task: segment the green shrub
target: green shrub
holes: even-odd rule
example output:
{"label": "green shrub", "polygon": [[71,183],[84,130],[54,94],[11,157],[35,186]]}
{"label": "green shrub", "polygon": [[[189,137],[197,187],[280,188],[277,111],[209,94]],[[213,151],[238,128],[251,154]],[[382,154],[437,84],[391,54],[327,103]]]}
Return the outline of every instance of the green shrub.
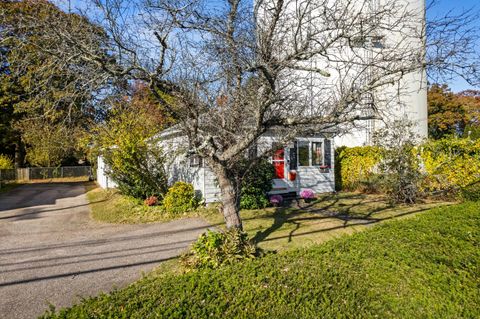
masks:
{"label": "green shrub", "polygon": [[224,232],[218,232],[209,230],[201,235],[197,241],[193,244],[191,252],[183,257],[182,261],[185,266],[190,269],[207,268],[215,269],[223,265],[236,263],[236,262],[248,259],[253,259],[258,256],[259,252],[258,248],[247,238],[247,234],[236,229],[232,229]]}
{"label": "green shrub", "polygon": [[199,201],[196,195],[192,184],[187,183],[183,182],[176,182],[173,186],[169,188],[163,200],[163,205],[167,213],[174,214],[179,214],[194,210],[198,207]]}
{"label": "green shrub", "polygon": [[14,168],[14,164],[12,159],[6,155],[0,154],[0,169],[12,169]]}
{"label": "green shrub", "polygon": [[[256,165],[248,169],[242,180],[241,188],[240,209],[261,209],[267,207],[269,203],[267,194],[272,188],[272,180],[275,174],[273,165],[267,160],[262,160]],[[248,163],[244,164],[248,166]]]}
{"label": "green shrub", "polygon": [[480,182],[476,182],[476,183],[467,186],[460,189],[460,195],[463,200],[468,201],[480,201]]}
{"label": "green shrub", "polygon": [[240,202],[240,209],[261,209],[267,207],[269,203],[265,192],[258,188],[253,187],[243,187]]}
{"label": "green shrub", "polygon": [[152,196],[162,197],[166,191],[167,185],[166,173],[164,169],[164,156],[162,150],[154,144],[150,145],[137,141],[123,141],[123,144],[109,150],[104,153],[104,159],[109,169],[108,174],[117,184],[117,187],[121,193],[142,200]]}
{"label": "green shrub", "polygon": [[361,193],[370,194],[376,194],[385,192],[385,179],[383,175],[382,174],[374,173],[369,174],[366,178],[359,181],[358,180],[358,185],[356,190],[360,191]]}

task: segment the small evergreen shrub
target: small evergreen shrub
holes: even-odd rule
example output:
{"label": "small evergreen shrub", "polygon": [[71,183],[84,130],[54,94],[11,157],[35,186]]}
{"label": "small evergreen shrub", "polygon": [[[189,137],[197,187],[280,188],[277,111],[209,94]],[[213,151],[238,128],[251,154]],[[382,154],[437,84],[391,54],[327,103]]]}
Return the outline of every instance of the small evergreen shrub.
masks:
{"label": "small evergreen shrub", "polygon": [[[269,203],[267,195],[272,188],[272,180],[275,174],[273,165],[267,160],[262,160],[255,166],[249,168],[243,177],[241,186],[240,209],[261,209],[267,207]],[[247,161],[243,166],[248,166]]]}
{"label": "small evergreen shrub", "polygon": [[0,169],[12,169],[14,168],[14,164],[12,159],[6,155],[0,154]]}
{"label": "small evergreen shrub", "polygon": [[242,188],[242,194],[240,200],[240,205],[241,209],[261,209],[267,207],[269,203],[264,192],[260,189],[252,186]]}
{"label": "small evergreen shrub", "polygon": [[169,188],[163,200],[163,205],[167,213],[174,214],[179,214],[191,211],[196,209],[199,205],[199,201],[196,195],[192,184],[187,183],[183,182],[176,182],[173,186]]}
{"label": "small evergreen shrub", "polygon": [[182,263],[189,269],[209,268],[213,269],[221,267],[222,265],[233,264],[239,261],[253,259],[260,255],[260,251],[248,238],[246,233],[236,229],[231,229],[224,232],[218,232],[209,230],[201,235],[193,245],[190,253],[182,257]]}

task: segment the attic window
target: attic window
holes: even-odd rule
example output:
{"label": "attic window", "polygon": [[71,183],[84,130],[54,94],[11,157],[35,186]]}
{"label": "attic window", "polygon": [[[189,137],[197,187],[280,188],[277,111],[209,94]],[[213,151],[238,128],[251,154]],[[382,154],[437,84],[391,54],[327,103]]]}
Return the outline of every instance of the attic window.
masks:
{"label": "attic window", "polygon": [[189,161],[190,167],[201,167],[202,165],[202,158],[200,156],[196,155],[192,155],[191,157],[190,155]]}

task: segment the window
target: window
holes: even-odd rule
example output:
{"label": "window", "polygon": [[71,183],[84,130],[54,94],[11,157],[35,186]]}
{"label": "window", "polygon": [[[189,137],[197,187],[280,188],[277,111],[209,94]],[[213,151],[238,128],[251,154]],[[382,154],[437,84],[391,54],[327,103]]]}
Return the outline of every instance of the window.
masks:
{"label": "window", "polygon": [[316,166],[324,168],[329,168],[331,165],[331,141],[326,139],[325,138],[324,142],[311,142],[301,141],[297,143],[298,166]]}
{"label": "window", "polygon": [[324,163],[323,153],[322,144],[321,142],[312,142],[312,166],[322,166]]}
{"label": "window", "polygon": [[298,145],[298,165],[301,166],[310,166],[309,149],[309,142],[299,142]]}
{"label": "window", "polygon": [[197,155],[193,155],[189,157],[190,167],[201,167],[202,165],[202,158]]}

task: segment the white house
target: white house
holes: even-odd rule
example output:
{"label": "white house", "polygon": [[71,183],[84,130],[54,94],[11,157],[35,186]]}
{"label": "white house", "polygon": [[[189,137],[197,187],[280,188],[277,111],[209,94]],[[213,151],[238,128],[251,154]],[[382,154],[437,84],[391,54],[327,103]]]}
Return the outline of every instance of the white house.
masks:
{"label": "white house", "polygon": [[[384,86],[371,94],[367,103],[373,103],[381,116],[380,119],[361,121],[350,127],[340,127],[333,133],[320,133],[310,136],[300,136],[288,145],[279,145],[271,160],[275,168],[276,178],[272,181],[273,187],[271,194],[299,193],[302,189],[309,188],[318,193],[335,191],[334,168],[334,149],[339,146],[357,146],[368,145],[372,143],[372,135],[378,129],[388,125],[391,120],[406,119],[414,123],[414,129],[420,137],[427,137],[427,90],[425,70],[419,70],[405,75],[392,86]],[[220,193],[213,172],[198,159],[194,157],[188,158],[186,154],[186,140],[174,129],[170,129],[159,134],[163,146],[167,149],[169,154],[174,154],[168,168],[170,183],[179,180],[190,182],[207,203],[217,201]],[[375,54],[375,50],[382,50],[383,46],[394,45],[398,35],[392,34],[366,36],[358,47],[352,49],[359,55]],[[98,175],[97,179],[102,187],[111,187],[113,182],[108,180],[103,163],[99,158]],[[412,8],[422,17],[425,9],[425,0],[398,0],[405,2],[408,7]],[[261,143],[270,148],[276,144],[274,136],[268,134],[261,138]],[[344,75],[338,74],[330,78],[332,88],[335,88],[337,79]],[[418,21],[418,25],[413,26],[420,34],[424,25],[423,21]],[[375,3],[383,0],[371,0],[372,10],[375,10]],[[311,91],[311,96],[319,96],[318,92]],[[423,43],[412,43],[417,47],[421,48]],[[313,91],[316,85],[310,85]],[[326,92],[325,97],[330,93]]]}

